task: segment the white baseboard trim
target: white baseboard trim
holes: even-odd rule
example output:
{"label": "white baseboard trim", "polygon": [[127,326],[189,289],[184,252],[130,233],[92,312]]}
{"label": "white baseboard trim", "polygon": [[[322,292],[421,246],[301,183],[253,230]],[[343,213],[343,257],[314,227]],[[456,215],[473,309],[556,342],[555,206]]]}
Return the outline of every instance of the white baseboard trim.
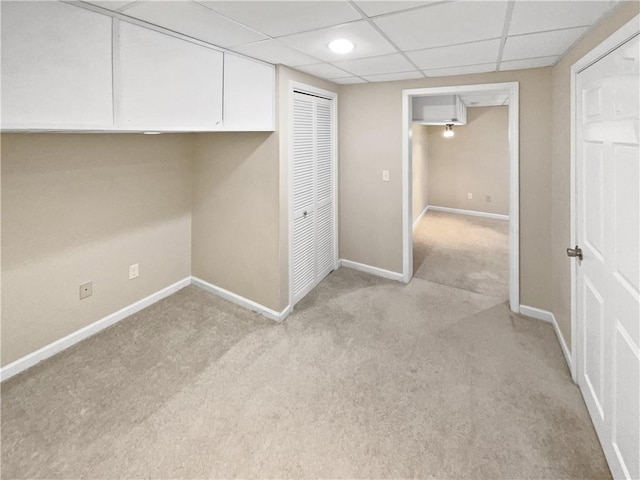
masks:
{"label": "white baseboard trim", "polygon": [[548,311],[525,305],[520,305],[520,313],[523,315],[550,323],[554,323],[554,317],[552,313]]}
{"label": "white baseboard trim", "polygon": [[574,373],[571,353],[559,327],[556,318],[552,312],[525,305],[520,305],[520,313],[523,315],[551,323],[553,327],[570,371],[573,377]]}
{"label": "white baseboard trim", "polygon": [[13,362],[8,364],[0,369],[0,381],[3,381],[66,349],[91,336],[157,302],[169,296],[187,286],[191,285],[191,277],[188,277],[171,285],[109,315],[74,332],[39,349]]}
{"label": "white baseboard trim", "polygon": [[348,260],[343,259],[339,260],[340,266],[349,268],[384,278],[392,280],[401,282],[403,281],[403,277],[402,273],[398,273],[372,266]]}
{"label": "white baseboard trim", "polygon": [[430,207],[428,204],[416,219],[413,223],[413,229],[415,229],[417,225],[427,212],[430,208]]}
{"label": "white baseboard trim", "polygon": [[458,209],[454,208],[437,206],[429,205],[427,210],[434,211],[439,211],[458,214],[469,215],[490,218],[502,220],[509,220],[509,215],[490,213],[470,210]]}
{"label": "white baseboard trim", "polygon": [[283,311],[278,312],[263,305],[220,287],[210,283],[197,277],[191,277],[191,283],[195,286],[220,297],[244,308],[258,313],[268,318],[277,322],[282,322],[291,312],[291,306],[287,306]]}

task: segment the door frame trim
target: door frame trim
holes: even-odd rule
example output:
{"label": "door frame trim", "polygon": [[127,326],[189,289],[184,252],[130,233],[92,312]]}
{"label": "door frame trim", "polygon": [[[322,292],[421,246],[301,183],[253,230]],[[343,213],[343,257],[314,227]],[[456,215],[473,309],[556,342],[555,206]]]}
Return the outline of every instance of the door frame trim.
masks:
{"label": "door frame trim", "polygon": [[294,93],[297,91],[323,97],[329,99],[333,102],[332,117],[333,143],[333,189],[332,193],[333,209],[334,247],[334,271],[339,268],[338,247],[339,234],[338,229],[338,188],[337,184],[338,178],[338,93],[293,80],[290,79],[288,89],[289,98],[288,113],[288,130],[287,134],[288,148],[287,174],[288,178],[288,193],[287,197],[288,207],[288,272],[289,278],[288,285],[289,289],[288,296],[290,313],[294,308],[293,259],[293,204],[292,200],[293,190],[293,140],[294,131],[293,127],[294,99]]}
{"label": "door frame trim", "polygon": [[[577,245],[577,214],[576,207],[577,203],[576,138],[577,121],[576,117],[577,109],[577,75],[614,50],[634,37],[640,34],[640,15],[637,15],[615,32],[599,44],[571,66],[570,83],[570,219],[570,246]],[[571,354],[572,364],[571,373],[574,383],[578,382],[580,367],[580,360],[578,356],[578,350],[579,324],[577,316],[577,267],[577,262],[572,262],[571,269]]]}
{"label": "door frame trim", "polygon": [[509,180],[510,184],[509,203],[509,303],[511,311],[519,313],[520,304],[519,253],[519,100],[519,82],[504,82],[502,83],[476,84],[453,86],[407,89],[402,90],[402,139],[403,144],[402,157],[402,169],[403,247],[403,282],[409,283],[413,277],[412,198],[412,140],[409,134],[410,130],[412,114],[411,107],[411,99],[415,96],[455,94],[478,92],[509,92],[509,147],[510,167]]}

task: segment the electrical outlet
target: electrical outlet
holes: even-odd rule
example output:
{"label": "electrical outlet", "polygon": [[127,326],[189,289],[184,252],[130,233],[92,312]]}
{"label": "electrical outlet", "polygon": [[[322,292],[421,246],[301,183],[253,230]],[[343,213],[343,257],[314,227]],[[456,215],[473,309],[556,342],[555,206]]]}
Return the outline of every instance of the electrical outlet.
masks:
{"label": "electrical outlet", "polygon": [[129,278],[130,280],[138,277],[139,275],[139,265],[137,262],[136,264],[130,265],[129,268]]}
{"label": "electrical outlet", "polygon": [[472,193],[468,193],[468,198],[469,200],[473,198],[473,197]]}
{"label": "electrical outlet", "polygon": [[486,202],[490,202],[488,203],[492,202],[492,198],[491,195],[486,195]]}
{"label": "electrical outlet", "polygon": [[390,179],[389,174],[389,170],[383,170],[382,173],[382,180],[388,182]]}
{"label": "electrical outlet", "polygon": [[92,296],[93,290],[93,286],[92,281],[90,281],[80,285],[79,290],[79,296],[80,300],[84,299],[88,297]]}

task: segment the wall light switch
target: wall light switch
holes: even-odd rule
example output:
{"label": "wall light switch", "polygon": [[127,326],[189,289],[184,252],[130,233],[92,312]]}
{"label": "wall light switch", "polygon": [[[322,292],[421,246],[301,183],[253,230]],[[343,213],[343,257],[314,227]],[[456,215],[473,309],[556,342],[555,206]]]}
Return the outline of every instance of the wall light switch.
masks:
{"label": "wall light switch", "polygon": [[468,198],[469,200],[473,198],[473,197],[472,193],[468,193]]}
{"label": "wall light switch", "polygon": [[382,180],[388,182],[390,180],[389,171],[390,170],[383,170],[382,173]]}
{"label": "wall light switch", "polygon": [[139,275],[139,264],[135,263],[137,264],[130,265],[129,268],[129,279],[133,279],[138,277]]}

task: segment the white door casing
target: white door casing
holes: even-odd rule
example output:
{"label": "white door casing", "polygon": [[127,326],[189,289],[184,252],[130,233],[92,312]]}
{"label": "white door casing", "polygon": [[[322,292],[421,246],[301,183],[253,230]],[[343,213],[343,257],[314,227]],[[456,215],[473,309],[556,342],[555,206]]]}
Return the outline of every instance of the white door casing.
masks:
{"label": "white door casing", "polygon": [[511,311],[520,313],[520,253],[519,190],[520,181],[519,176],[519,82],[506,82],[504,83],[478,84],[410,89],[403,89],[402,94],[402,136],[403,140],[402,163],[402,215],[403,223],[402,228],[403,262],[402,281],[406,283],[410,282],[413,276],[413,223],[412,200],[412,141],[409,134],[412,121],[412,99],[417,96],[446,95],[455,95],[477,93],[508,95],[509,123],[509,176],[510,180],[509,203],[509,303]]}
{"label": "white door casing", "polygon": [[614,478],[640,478],[640,195],[640,157],[639,142],[640,100],[639,96],[640,44],[637,35],[577,74],[575,90],[575,242],[582,249],[583,260],[576,260],[575,279],[575,302],[576,324],[574,348],[576,359],[576,376]]}
{"label": "white door casing", "polygon": [[291,184],[291,227],[291,235],[290,284],[292,305],[298,302],[328,274],[337,267],[336,217],[335,106],[335,100],[300,89],[294,89],[292,93],[290,170]]}

